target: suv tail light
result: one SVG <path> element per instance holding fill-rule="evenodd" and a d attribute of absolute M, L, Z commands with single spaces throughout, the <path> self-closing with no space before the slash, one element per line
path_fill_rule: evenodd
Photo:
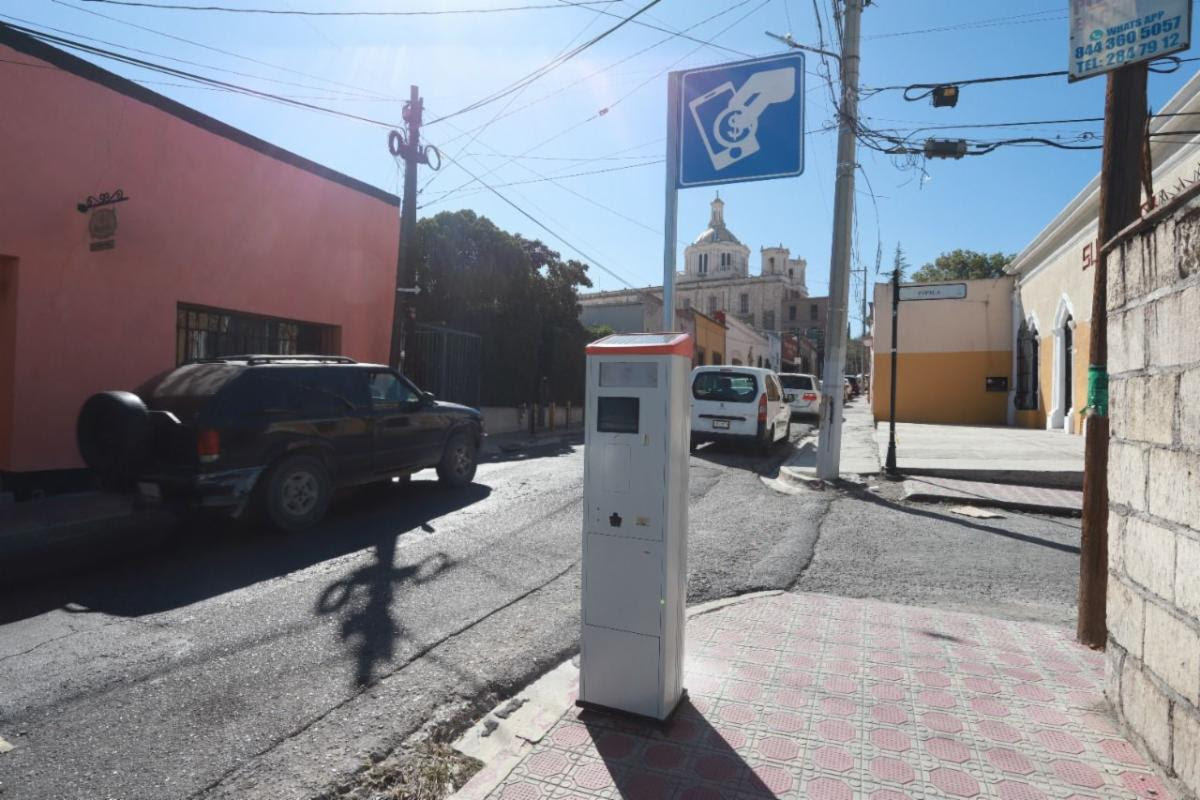
<path fill-rule="evenodd" d="M 758 408 L 758 421 L 764 423 L 767 421 L 767 398 L 764 393 L 760 398 Z"/>
<path fill-rule="evenodd" d="M 803 400 L 810 402 L 816 400 L 818 396 L 815 392 L 806 392 L 803 396 Z"/>
<path fill-rule="evenodd" d="M 217 460 L 220 454 L 220 439 L 218 431 L 209 429 L 202 430 L 197 434 L 196 447 L 200 463 L 211 463 Z"/>

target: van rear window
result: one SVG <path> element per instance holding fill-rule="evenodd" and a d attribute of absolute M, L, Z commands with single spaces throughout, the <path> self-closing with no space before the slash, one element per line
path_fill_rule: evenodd
<path fill-rule="evenodd" d="M 696 375 L 693 384 L 693 397 L 698 400 L 725 402 L 742 402 L 749 403 L 756 400 L 758 393 L 758 384 L 755 374 L 730 371 L 722 372 L 702 372 Z"/>
<path fill-rule="evenodd" d="M 805 375 L 779 375 L 782 386 L 786 389 L 803 390 L 814 390 L 814 383 L 812 377 Z"/>

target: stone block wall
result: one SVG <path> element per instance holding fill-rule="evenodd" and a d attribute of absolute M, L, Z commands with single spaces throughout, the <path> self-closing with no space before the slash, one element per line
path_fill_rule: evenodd
<path fill-rule="evenodd" d="M 1200 794 L 1200 201 L 1192 201 L 1153 228 L 1128 239 L 1110 261 L 1108 311 L 1111 434 L 1108 479 L 1110 505 L 1109 546 L 1107 695 L 1118 715 L 1153 757 L 1195 795 Z"/>

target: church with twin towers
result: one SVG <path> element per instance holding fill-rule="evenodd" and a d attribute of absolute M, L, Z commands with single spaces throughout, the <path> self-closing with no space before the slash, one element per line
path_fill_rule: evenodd
<path fill-rule="evenodd" d="M 760 272 L 753 276 L 750 271 L 750 248 L 739 240 L 726 224 L 724 202 L 718 194 L 713 200 L 707 227 L 685 248 L 683 270 L 677 274 L 675 287 L 677 308 L 692 309 L 713 318 L 721 311 L 764 333 L 785 332 L 809 325 L 808 304 L 802 302 L 809 296 L 805 280 L 806 260 L 793 257 L 784 245 L 760 248 Z M 662 286 L 582 294 L 579 299 L 585 318 L 594 316 L 587 311 L 611 306 L 613 311 L 622 304 L 643 304 L 647 294 L 657 297 L 659 307 L 656 311 L 661 322 Z M 655 327 L 648 314 L 641 328 L 648 329 Z"/>

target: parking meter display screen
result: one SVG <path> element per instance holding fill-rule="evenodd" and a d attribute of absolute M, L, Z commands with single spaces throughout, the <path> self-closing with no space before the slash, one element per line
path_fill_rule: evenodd
<path fill-rule="evenodd" d="M 597 431 L 605 433 L 612 433 L 635 434 L 639 432 L 639 399 L 634 397 L 603 397 L 597 397 Z"/>
<path fill-rule="evenodd" d="M 608 362 L 600 364 L 600 385 L 607 387 L 655 388 L 658 384 L 657 379 L 657 364 L 653 363 L 639 362 L 628 363 L 624 362 Z"/>

